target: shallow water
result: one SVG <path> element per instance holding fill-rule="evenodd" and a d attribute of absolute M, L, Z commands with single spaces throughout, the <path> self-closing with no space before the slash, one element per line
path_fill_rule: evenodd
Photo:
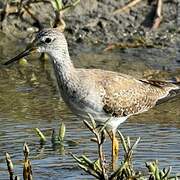
<path fill-rule="evenodd" d="M 71 152 L 76 155 L 87 154 L 96 160 L 96 145 L 88 139 L 93 136 L 87 130 L 80 119 L 70 112 L 60 97 L 54 82 L 50 64 L 47 61 L 44 66 L 38 61 L 33 60 L 28 67 L 21 68 L 17 64 L 8 68 L 0 70 L 0 179 L 8 179 L 7 169 L 4 156 L 6 152 L 10 153 L 15 167 L 15 173 L 21 176 L 22 172 L 22 160 L 23 156 L 22 149 L 24 142 L 28 143 L 30 150 L 30 157 L 33 169 L 34 179 L 93 179 L 81 171 L 68 153 Z M 136 138 L 141 136 L 141 140 L 135 152 L 134 159 L 134 164 L 135 168 L 145 170 L 144 162 L 158 159 L 161 167 L 173 166 L 173 174 L 180 173 L 180 113 L 179 109 L 180 103 L 180 98 L 177 97 L 145 113 L 133 117 L 120 126 L 120 130 L 124 135 Z M 167 79 L 171 78 L 179 74 L 179 65 L 174 61 L 175 57 L 175 53 L 172 48 L 167 50 L 147 49 L 137 49 L 112 52 L 99 52 L 99 50 L 85 49 L 81 48 L 72 52 L 74 64 L 79 67 L 93 67 L 107 69 L 130 74 L 136 77 L 146 76 Z M 51 143 L 51 135 L 52 129 L 58 130 L 59 123 L 64 121 L 66 128 L 65 147 L 53 147 Z M 18 45 L 13 48 L 4 49 L 4 45 L 0 48 L 1 56 L 1 63 L 18 52 L 22 46 Z M 42 147 L 39 142 L 34 130 L 36 127 L 40 128 L 48 138 L 47 143 Z M 108 139 L 105 144 L 106 158 L 110 157 L 110 142 Z"/>

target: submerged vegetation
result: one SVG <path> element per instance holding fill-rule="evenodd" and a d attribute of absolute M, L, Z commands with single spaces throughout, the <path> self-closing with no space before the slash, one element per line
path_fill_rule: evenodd
<path fill-rule="evenodd" d="M 59 133 L 57 136 L 55 129 L 52 129 L 52 132 L 51 141 L 53 145 L 64 145 L 64 141 L 66 129 L 65 124 L 62 122 L 60 125 L 59 129 Z M 42 145 L 46 143 L 47 139 L 46 141 L 46 138 L 39 128 L 35 128 L 35 131 L 38 137 L 39 137 L 40 143 L 41 145 L 42 143 Z"/>
<path fill-rule="evenodd" d="M 97 159 L 93 161 L 91 159 L 84 155 L 78 156 L 71 154 L 78 164 L 78 165 L 81 169 L 95 177 L 96 179 L 105 180 L 159 180 L 168 180 L 172 179 L 175 180 L 179 178 L 175 176 L 170 176 L 170 173 L 172 168 L 170 167 L 166 169 L 160 170 L 158 166 L 158 161 L 150 162 L 145 164 L 146 168 L 148 169 L 148 173 L 144 174 L 140 171 L 136 170 L 133 165 L 133 151 L 134 153 L 136 147 L 140 140 L 140 138 L 138 138 L 133 144 L 131 141 L 130 137 L 125 137 L 120 133 L 122 132 L 118 131 L 119 136 L 121 144 L 122 144 L 124 157 L 120 162 L 116 169 L 112 170 L 110 167 L 111 164 L 106 163 L 108 162 L 105 158 L 105 154 L 103 150 L 103 144 L 105 141 L 105 128 L 104 126 L 98 130 L 95 122 L 92 117 L 91 119 L 91 124 L 86 121 L 84 121 L 85 124 L 90 131 L 94 134 L 95 138 L 91 139 L 92 140 L 97 143 L 98 151 Z"/>
<path fill-rule="evenodd" d="M 136 151 L 136 147 L 141 139 L 139 138 L 133 143 L 130 137 L 124 137 L 118 130 L 118 134 L 122 147 L 123 159 L 118 161 L 117 168 L 113 171 L 111 167 L 110 157 L 106 157 L 103 147 L 106 137 L 106 133 L 105 126 L 97 128 L 95 121 L 91 117 L 91 123 L 84 121 L 84 122 L 88 129 L 95 137 L 91 141 L 95 142 L 97 146 L 97 157 L 95 160 L 91 157 L 87 157 L 86 155 L 68 153 L 76 162 L 79 168 L 86 172 L 87 174 L 91 175 L 97 179 L 106 180 L 147 180 L 178 180 L 179 177 L 171 175 L 171 167 L 160 169 L 158 161 L 149 162 L 145 163 L 143 168 L 147 168 L 147 172 L 142 172 L 134 167 L 135 161 L 132 154 Z M 66 0 L 29 0 L 25 1 L 21 0 L 8 0 L 0 13 L 1 22 L 5 21 L 9 15 L 14 14 L 23 22 L 29 23 L 32 27 L 36 27 L 36 30 L 42 29 L 44 25 L 34 12 L 32 5 L 47 4 L 52 7 L 54 16 L 53 21 L 50 22 L 50 26 L 58 28 L 62 31 L 67 27 L 63 17 L 65 12 L 75 7 L 81 0 L 64 1 Z M 142 31 L 137 31 L 136 34 L 143 34 L 143 38 L 139 35 L 128 40 L 130 41 L 112 43 L 107 46 L 105 45 L 104 51 L 108 51 L 117 48 L 125 49 L 128 48 L 161 48 L 165 45 L 169 45 L 167 39 L 171 39 L 171 36 L 163 37 L 157 36 L 158 41 L 154 42 L 146 38 L 146 34 Z M 98 20 L 93 16 L 93 21 L 87 23 L 82 29 L 82 35 L 80 34 L 76 40 L 80 42 L 84 34 L 95 32 L 98 28 L 101 29 L 103 36 L 108 39 L 107 32 L 106 21 L 105 17 Z M 53 146 L 58 146 L 64 153 L 66 143 L 69 143 L 65 139 L 66 128 L 64 123 L 60 123 L 59 134 L 52 130 L 51 142 Z M 148 2 L 155 7 L 155 12 L 152 17 L 153 21 L 150 30 L 155 30 L 159 28 L 163 19 L 162 12 L 162 0 L 153 1 L 153 0 Z M 33 176 L 31 163 L 29 159 L 29 148 L 25 142 L 23 149 L 24 154 L 23 167 L 23 180 L 32 180 Z M 9 154 L 6 152 L 6 161 L 10 180 L 20 179 L 15 173 L 14 167 Z M 141 1 L 142 0 L 132 0 L 123 7 L 115 10 L 111 15 L 118 15 L 128 10 Z M 35 128 L 36 133 L 42 146 L 47 143 L 48 140 L 39 128 Z M 25 67 L 28 65 L 26 59 L 22 59 L 19 63 L 20 66 Z M 31 82 L 38 83 L 35 74 L 32 72 Z M 72 26 L 72 28 L 67 30 L 72 34 L 78 30 Z M 170 30 L 172 31 L 172 39 L 173 39 L 176 28 L 171 26 Z M 131 35 L 131 28 L 135 28 L 130 26 L 126 29 L 128 30 Z M 23 14 L 28 14 L 29 19 L 24 18 Z M 1 23 L 1 29 L 3 29 L 3 25 Z M 125 36 L 127 36 L 127 32 L 124 32 Z M 23 75 L 23 71 L 19 71 L 22 75 Z M 112 19 L 112 22 L 116 20 Z M 120 20 L 116 21 L 120 23 Z"/>
<path fill-rule="evenodd" d="M 28 145 L 25 143 L 23 147 L 24 158 L 23 167 L 23 179 L 26 180 L 31 180 L 33 179 L 32 174 L 32 168 L 31 163 L 29 159 L 29 153 L 30 153 Z M 15 172 L 13 163 L 9 154 L 7 152 L 6 155 L 6 161 L 9 174 L 9 179 L 12 180 L 20 180 L 20 177 L 17 175 L 15 175 Z"/>
<path fill-rule="evenodd" d="M 147 172 L 142 172 L 133 166 L 134 162 L 133 155 L 134 151 L 140 140 L 139 137 L 133 144 L 130 137 L 124 137 L 119 130 L 118 133 L 122 147 L 123 159 L 118 161 L 115 171 L 111 167 L 111 162 L 104 157 L 110 158 L 105 155 L 103 147 L 106 139 L 106 135 L 105 124 L 103 127 L 97 128 L 96 124 L 93 118 L 90 116 L 91 123 L 85 120 L 84 119 L 84 123 L 88 129 L 95 137 L 90 139 L 97 144 L 97 159 L 93 160 L 85 155 L 75 155 L 70 152 L 69 155 L 71 155 L 73 159 L 77 162 L 79 168 L 86 172 L 87 174 L 91 175 L 97 179 L 102 180 L 178 180 L 178 176 L 173 176 L 169 173 L 171 173 L 172 167 L 161 169 L 159 168 L 159 164 L 157 160 L 152 162 L 145 163 L 145 167 L 147 168 Z M 26 143 L 25 142 L 23 149 L 24 154 L 23 171 L 23 180 L 32 180 L 33 176 L 31 163 L 29 159 L 29 155 L 30 151 Z M 64 123 L 60 123 L 59 133 L 58 136 L 53 128 L 52 132 L 52 136 L 51 141 L 53 146 L 59 146 L 61 150 L 65 151 L 64 147 L 65 143 L 64 139 L 65 137 L 66 128 Z M 12 161 L 11 160 L 10 155 L 6 152 L 6 161 L 9 174 L 9 180 L 16 180 L 20 179 L 15 173 Z M 41 145 L 45 144 L 47 140 L 43 133 L 37 128 L 35 130 L 40 141 Z"/>

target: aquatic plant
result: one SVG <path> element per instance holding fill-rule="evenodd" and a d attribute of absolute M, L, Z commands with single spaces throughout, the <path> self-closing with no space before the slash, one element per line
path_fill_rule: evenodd
<path fill-rule="evenodd" d="M 45 144 L 46 140 L 46 138 L 42 132 L 41 132 L 39 128 L 35 128 L 35 131 L 36 133 L 39 137 L 41 144 Z"/>
<path fill-rule="evenodd" d="M 23 172 L 23 176 L 24 180 L 32 180 L 33 179 L 32 176 L 32 168 L 30 160 L 28 159 L 29 155 L 29 148 L 26 143 L 25 143 L 23 147 L 24 159 Z"/>
<path fill-rule="evenodd" d="M 133 143 L 131 141 L 130 137 L 126 137 L 126 138 L 122 135 L 120 131 L 118 131 L 118 132 L 123 149 L 124 153 L 124 158 L 115 170 L 109 167 L 109 164 L 107 164 L 105 158 L 105 154 L 103 150 L 103 144 L 105 141 L 105 124 L 101 129 L 97 128 L 96 124 L 93 118 L 90 116 L 91 123 L 87 122 L 89 121 L 84 120 L 84 123 L 90 131 L 94 134 L 95 138 L 91 139 L 93 141 L 97 144 L 98 150 L 98 156 L 96 160 L 92 161 L 91 159 L 84 155 L 78 156 L 71 153 L 71 155 L 75 160 L 80 168 L 87 173 L 93 176 L 97 179 L 104 180 L 137 180 L 165 180 L 176 179 L 179 177 L 171 176 L 170 177 L 170 173 L 172 168 L 170 167 L 166 169 L 161 170 L 159 169 L 157 161 L 148 163 L 146 163 L 146 167 L 147 167 L 149 173 L 145 175 L 144 175 L 139 171 L 135 170 L 133 167 L 133 152 L 140 140 L 140 138 L 136 138 L 138 139 Z"/>
<path fill-rule="evenodd" d="M 33 179 L 32 174 L 32 168 L 31 163 L 29 159 L 29 149 L 27 144 L 25 143 L 24 142 L 23 151 L 24 155 L 23 170 L 23 179 L 26 180 L 31 180 Z M 20 179 L 19 176 L 15 175 L 14 170 L 14 166 L 11 159 L 10 155 L 7 152 L 6 154 L 6 161 L 9 175 L 9 179 L 12 180 L 18 180 Z"/>
<path fill-rule="evenodd" d="M 53 145 L 64 145 L 64 141 L 66 130 L 65 124 L 62 122 L 61 121 L 59 129 L 59 133 L 57 136 L 55 129 L 53 129 L 52 134 L 51 141 Z"/>
<path fill-rule="evenodd" d="M 133 153 L 141 138 L 137 138 L 133 144 L 130 137 L 124 137 L 119 130 L 118 133 L 122 146 L 124 157 L 115 170 L 113 170 L 107 162 L 105 158 L 105 153 L 103 149 L 103 145 L 105 141 L 106 137 L 106 124 L 98 129 L 95 121 L 92 116 L 88 115 L 90 116 L 91 123 L 85 120 L 84 119 L 84 123 L 89 130 L 95 137 L 90 140 L 94 142 L 98 145 L 97 146 L 98 151 L 96 160 L 92 160 L 88 157 L 84 155 L 75 155 L 70 153 L 77 163 L 80 168 L 87 173 L 91 175 L 97 179 L 104 180 L 178 180 L 179 176 L 171 176 L 170 174 L 172 169 L 171 167 L 164 169 L 160 170 L 158 161 L 144 163 L 149 173 L 143 174 L 139 171 L 134 169 L 133 164 Z M 59 129 L 59 135 L 55 134 L 57 133 L 53 129 L 51 141 L 53 146 L 55 146 L 59 148 L 62 154 L 64 153 L 65 136 L 66 128 L 64 123 L 61 123 Z M 31 163 L 29 159 L 29 148 L 25 142 L 23 149 L 24 154 L 23 171 L 23 180 L 32 180 L 33 176 L 32 175 L 32 167 Z M 14 167 L 9 154 L 6 152 L 6 161 L 8 169 L 9 177 L 10 180 L 18 180 L 19 178 L 14 172 Z M 36 132 L 38 137 L 40 138 L 40 142 L 46 142 L 46 138 L 42 132 L 36 127 Z"/>
<path fill-rule="evenodd" d="M 62 122 L 61 121 L 59 128 L 59 133 L 57 136 L 55 129 L 52 129 L 52 132 L 51 141 L 53 145 L 64 145 L 64 140 L 66 131 L 66 127 L 64 123 Z M 46 143 L 47 140 L 45 136 L 39 128 L 35 128 L 35 131 L 37 135 L 39 138 L 40 142 L 42 145 Z"/>
<path fill-rule="evenodd" d="M 10 180 L 14 180 L 14 167 L 12 162 L 11 159 L 10 155 L 7 153 L 6 153 L 5 157 L 6 155 L 6 161 L 9 174 L 9 178 Z M 15 178 L 17 177 L 16 175 Z"/>
<path fill-rule="evenodd" d="M 146 167 L 147 167 L 150 174 L 149 180 L 165 180 L 174 179 L 174 180 L 178 179 L 178 177 L 172 176 L 170 176 L 170 175 L 172 168 L 173 167 L 165 168 L 162 170 L 160 170 L 158 166 L 158 162 L 157 160 L 149 163 L 146 163 Z"/>

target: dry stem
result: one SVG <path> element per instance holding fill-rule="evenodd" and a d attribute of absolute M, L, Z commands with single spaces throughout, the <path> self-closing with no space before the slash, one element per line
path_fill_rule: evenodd
<path fill-rule="evenodd" d="M 134 6 L 142 0 L 134 0 L 130 2 L 126 5 L 121 8 L 118 9 L 113 12 L 113 15 L 120 13 L 124 11 L 126 11 L 130 8 Z"/>
<path fill-rule="evenodd" d="M 162 16 L 162 6 L 163 4 L 162 0 L 157 0 L 157 5 L 155 17 L 152 28 L 153 30 L 158 28 L 159 27 L 163 17 Z"/>
<path fill-rule="evenodd" d="M 30 160 L 28 159 L 29 153 L 29 149 L 26 143 L 25 143 L 23 148 L 24 156 L 24 163 L 23 172 L 23 176 L 24 180 L 32 180 L 33 179 L 32 176 L 32 169 Z"/>
<path fill-rule="evenodd" d="M 89 129 L 95 136 L 97 141 L 96 142 L 98 145 L 98 152 L 99 156 L 100 166 L 102 170 L 102 177 L 103 175 L 102 179 L 107 180 L 105 179 L 109 179 L 108 178 L 105 167 L 104 163 L 105 161 L 103 153 L 103 149 L 102 145 L 105 139 L 105 132 L 103 128 L 101 132 L 98 132 L 96 128 L 92 126 L 86 121 L 84 120 L 85 125 L 89 128 Z M 94 124 L 94 122 L 91 123 Z"/>
<path fill-rule="evenodd" d="M 7 152 L 6 155 L 6 161 L 8 169 L 10 180 L 11 180 L 15 179 L 13 178 L 14 176 L 14 171 L 13 164 L 11 160 L 10 156 Z"/>

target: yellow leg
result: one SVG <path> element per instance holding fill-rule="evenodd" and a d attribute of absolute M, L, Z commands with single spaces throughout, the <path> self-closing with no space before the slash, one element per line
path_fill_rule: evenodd
<path fill-rule="evenodd" d="M 118 159 L 119 149 L 119 145 L 118 141 L 116 137 L 116 132 L 113 132 L 112 130 L 112 169 L 115 170 L 116 168 L 117 163 Z"/>

